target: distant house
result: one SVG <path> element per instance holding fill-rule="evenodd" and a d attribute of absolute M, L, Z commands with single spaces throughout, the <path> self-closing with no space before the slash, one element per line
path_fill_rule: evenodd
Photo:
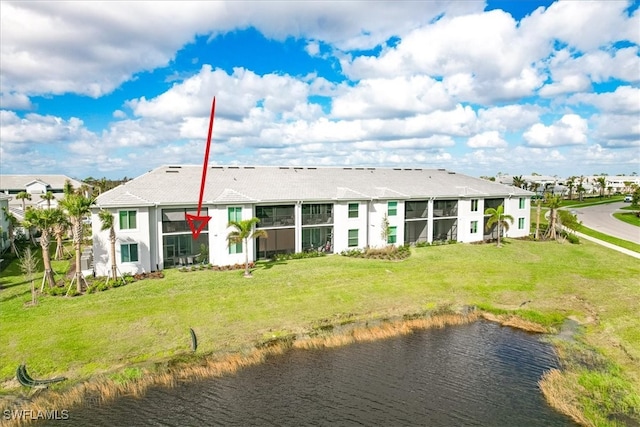
<path fill-rule="evenodd" d="M 204 248 L 209 262 L 215 265 L 227 265 L 244 262 L 244 250 L 248 250 L 249 260 L 272 258 L 275 254 L 317 250 L 332 253 L 357 248 L 441 241 L 475 242 L 490 238 L 495 230 L 485 230 L 485 209 L 504 204 L 506 212 L 516 220 L 506 235 L 513 237 L 528 236 L 530 229 L 530 200 L 532 192 L 440 169 L 403 168 L 215 166 L 208 170 L 201 213 L 213 217 L 195 241 L 185 218 L 186 213 L 197 214 L 202 171 L 199 166 L 162 166 L 100 195 L 92 212 L 94 264 L 97 275 L 107 275 L 110 264 L 108 231 L 100 231 L 99 210 L 104 208 L 114 214 L 117 239 L 116 260 L 120 271 L 132 273 L 157 270 L 194 263 Z M 227 242 L 229 221 L 253 218 L 260 218 L 259 227 L 268 232 L 268 237 L 251 241 L 248 248 Z M 389 223 L 387 241 L 382 238 L 382 222 L 386 215 Z"/>
<path fill-rule="evenodd" d="M 5 215 L 5 210 L 9 210 L 9 201 L 11 200 L 11 196 L 0 193 L 0 254 L 6 250 L 10 245 L 10 241 L 8 235 L 9 223 Z"/>
<path fill-rule="evenodd" d="M 84 183 L 64 175 L 12 175 L 2 174 L 0 177 L 0 193 L 12 196 L 9 206 L 16 215 L 22 219 L 23 215 L 22 208 L 22 200 L 15 197 L 19 192 L 28 192 L 31 196 L 31 200 L 25 200 L 25 207 L 37 207 L 46 208 L 50 205 L 51 209 L 57 207 L 59 201 L 64 195 L 63 189 L 67 179 L 75 189 L 80 188 Z M 50 202 L 40 197 L 50 191 L 54 197 Z"/>

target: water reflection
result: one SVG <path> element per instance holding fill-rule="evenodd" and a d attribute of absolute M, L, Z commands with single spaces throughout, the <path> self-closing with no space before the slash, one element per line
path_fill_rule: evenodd
<path fill-rule="evenodd" d="M 243 426 L 363 426 L 415 426 L 567 426 L 576 424 L 548 407 L 537 387 L 537 382 L 544 371 L 558 364 L 552 350 L 535 336 L 487 322 L 477 322 L 469 325 L 423 331 L 410 335 L 369 343 L 360 343 L 335 349 L 312 351 L 294 351 L 272 358 L 262 365 L 245 369 L 232 376 L 185 384 L 172 389 L 155 388 L 142 399 L 121 399 L 108 406 L 71 411 L 71 424 L 80 426 L 147 425 L 167 426 L 202 425 Z"/>

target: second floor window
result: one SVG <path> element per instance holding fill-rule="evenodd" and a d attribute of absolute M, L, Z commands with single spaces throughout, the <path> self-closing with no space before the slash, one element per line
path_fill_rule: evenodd
<path fill-rule="evenodd" d="M 121 230 L 132 229 L 136 229 L 137 227 L 136 214 L 138 213 L 135 211 L 119 211 L 119 222 Z"/>

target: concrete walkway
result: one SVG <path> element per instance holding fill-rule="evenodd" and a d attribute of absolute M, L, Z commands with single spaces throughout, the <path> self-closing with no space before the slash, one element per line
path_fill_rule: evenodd
<path fill-rule="evenodd" d="M 640 259 L 640 253 L 624 248 L 615 245 L 595 238 L 581 233 L 576 232 L 575 234 L 581 238 L 588 240 L 609 248 L 620 252 L 636 258 Z"/>

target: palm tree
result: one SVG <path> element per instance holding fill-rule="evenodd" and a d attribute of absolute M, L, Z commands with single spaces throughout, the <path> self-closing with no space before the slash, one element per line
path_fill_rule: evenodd
<path fill-rule="evenodd" d="M 51 205 L 51 199 L 52 201 L 55 197 L 51 191 L 47 191 L 46 193 L 41 195 L 40 198 L 47 201 L 47 209 L 50 209 Z"/>
<path fill-rule="evenodd" d="M 535 240 L 539 240 L 540 238 L 540 227 L 541 207 L 542 199 L 538 197 L 537 201 L 536 214 L 536 223 L 535 236 Z"/>
<path fill-rule="evenodd" d="M 572 176 L 568 178 L 566 182 L 566 185 L 569 189 L 569 200 L 572 200 L 573 196 L 573 190 L 575 187 L 575 180 L 578 179 L 574 176 Z"/>
<path fill-rule="evenodd" d="M 25 212 L 26 208 L 25 204 L 25 200 L 31 200 L 31 194 L 25 191 L 21 191 L 16 195 L 16 199 L 18 200 L 22 200 L 22 211 Z"/>
<path fill-rule="evenodd" d="M 62 215 L 59 219 L 59 221 L 53 225 L 53 234 L 56 240 L 56 249 L 54 258 L 57 260 L 61 260 L 63 257 L 63 238 L 70 226 L 70 223 L 66 217 L 67 216 Z"/>
<path fill-rule="evenodd" d="M 526 181 L 523 179 L 521 175 L 519 176 L 514 176 L 512 185 L 519 188 L 523 188 L 524 185 L 526 185 Z"/>
<path fill-rule="evenodd" d="M 606 178 L 605 176 L 601 176 L 597 178 L 596 181 L 598 183 L 600 194 L 600 198 L 602 198 L 604 197 L 604 193 L 606 186 Z"/>
<path fill-rule="evenodd" d="M 579 194 L 579 199 L 582 203 L 585 190 L 584 183 L 584 176 L 581 175 L 579 178 L 578 184 L 576 188 Z"/>
<path fill-rule="evenodd" d="M 10 244 L 10 249 L 12 254 L 17 255 L 17 249 L 15 243 L 15 228 L 20 224 L 17 218 L 5 207 L 3 209 L 3 213 L 8 223 L 8 227 L 7 231 Z"/>
<path fill-rule="evenodd" d="M 497 226 L 497 246 L 500 247 L 501 227 L 508 232 L 509 227 L 509 223 L 513 223 L 514 219 L 511 215 L 504 214 L 504 205 L 502 204 L 496 208 L 487 208 L 484 213 L 490 216 L 486 224 L 486 229 L 489 230 L 495 223 Z"/>
<path fill-rule="evenodd" d="M 114 225 L 114 217 L 112 213 L 102 209 L 99 213 L 99 218 L 101 222 L 101 231 L 109 230 L 110 249 L 111 263 L 111 275 L 114 281 L 117 279 L 116 249 L 116 235 Z"/>
<path fill-rule="evenodd" d="M 239 243 L 243 244 L 243 250 L 245 253 L 245 268 L 244 277 L 251 277 L 248 265 L 248 240 L 260 237 L 263 238 L 268 238 L 267 231 L 255 228 L 256 224 L 260 222 L 259 218 L 254 217 L 250 219 L 238 221 L 230 221 L 227 227 L 232 227 L 235 229 L 228 234 L 227 239 L 229 241 L 229 245 Z"/>
<path fill-rule="evenodd" d="M 70 192 L 65 194 L 65 196 L 60 202 L 61 207 L 67 212 L 72 228 L 75 251 L 76 263 L 75 279 L 77 282 L 77 288 L 78 292 L 82 292 L 83 282 L 80 259 L 81 255 L 81 249 L 83 234 L 83 224 L 82 220 L 84 216 L 90 212 L 90 207 L 94 199 L 88 198 L 81 194 Z"/>
<path fill-rule="evenodd" d="M 23 225 L 27 228 L 35 228 L 41 231 L 40 242 L 44 267 L 44 278 L 48 283 L 50 288 L 55 286 L 55 280 L 51 266 L 51 261 L 49 249 L 50 243 L 50 239 L 54 225 L 63 214 L 59 209 L 35 209 L 31 208 L 25 212 L 25 218 Z"/>
<path fill-rule="evenodd" d="M 558 195 L 547 194 L 545 197 L 545 202 L 549 209 L 549 225 L 546 233 L 546 237 L 554 240 L 557 239 L 556 226 L 557 228 L 557 211 L 561 204 L 561 197 Z"/>

